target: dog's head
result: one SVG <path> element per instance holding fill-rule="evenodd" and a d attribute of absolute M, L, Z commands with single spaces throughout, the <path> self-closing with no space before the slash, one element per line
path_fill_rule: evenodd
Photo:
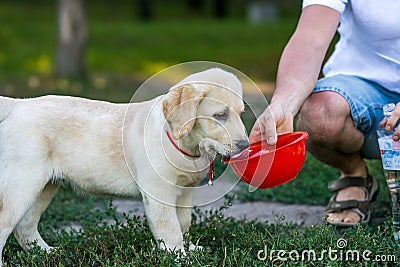
<path fill-rule="evenodd" d="M 220 154 L 224 158 L 228 158 L 233 155 L 238 153 L 248 147 L 248 141 L 245 128 L 240 118 L 241 113 L 244 111 L 244 104 L 242 98 L 242 89 L 241 84 L 237 77 L 230 73 L 219 69 L 210 69 L 189 76 L 173 87 L 170 90 L 163 100 L 163 113 L 171 129 L 171 133 L 174 139 L 181 140 L 181 144 L 195 153 L 206 153 L 210 158 L 214 158 L 216 154 Z"/>

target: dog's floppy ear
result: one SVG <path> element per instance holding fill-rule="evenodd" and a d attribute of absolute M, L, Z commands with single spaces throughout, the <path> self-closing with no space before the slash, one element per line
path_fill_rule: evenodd
<path fill-rule="evenodd" d="M 197 89 L 192 85 L 187 84 L 173 88 L 167 93 L 165 98 L 163 102 L 163 113 L 171 129 L 174 139 L 180 139 L 187 135 L 190 131 L 194 125 L 196 119 L 196 115 L 199 104 L 206 94 L 204 90 Z"/>

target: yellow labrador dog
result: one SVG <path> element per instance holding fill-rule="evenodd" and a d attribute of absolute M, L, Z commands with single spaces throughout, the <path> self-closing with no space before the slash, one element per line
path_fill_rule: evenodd
<path fill-rule="evenodd" d="M 166 94 L 149 101 L 139 103 L 119 104 L 66 96 L 46 96 L 29 99 L 0 98 L 0 255 L 9 235 L 13 232 L 20 245 L 26 250 L 33 241 L 46 250 L 51 250 L 38 232 L 37 227 L 41 215 L 46 209 L 57 190 L 59 181 L 67 180 L 75 186 L 91 193 L 131 197 L 142 196 L 148 221 L 155 239 L 162 240 L 161 248 L 184 251 L 183 242 L 183 233 L 189 230 L 191 215 L 192 191 L 187 189 L 197 185 L 205 175 L 209 161 L 219 154 L 226 159 L 248 147 L 246 132 L 239 115 L 244 111 L 241 82 L 233 74 L 217 68 L 190 75 L 174 86 Z"/>

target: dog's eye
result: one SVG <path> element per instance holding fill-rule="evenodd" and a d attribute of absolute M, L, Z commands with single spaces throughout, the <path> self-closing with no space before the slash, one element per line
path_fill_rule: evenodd
<path fill-rule="evenodd" d="M 213 115 L 214 118 L 220 121 L 226 121 L 228 116 L 228 115 L 227 111 L 222 111 L 224 112 L 217 113 Z"/>

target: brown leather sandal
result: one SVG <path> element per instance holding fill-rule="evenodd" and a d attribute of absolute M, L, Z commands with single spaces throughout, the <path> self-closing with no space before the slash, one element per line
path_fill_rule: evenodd
<path fill-rule="evenodd" d="M 325 221 L 329 224 L 337 226 L 346 227 L 354 226 L 360 224 L 358 223 L 364 224 L 370 222 L 370 215 L 369 204 L 375 200 L 379 190 L 378 184 L 376 180 L 373 176 L 369 174 L 367 169 L 367 177 L 344 177 L 332 182 L 328 183 L 328 190 L 334 193 L 327 206 L 325 210 L 325 215 L 331 213 L 340 212 L 344 210 L 351 210 L 357 213 L 360 217 L 360 221 L 357 223 L 337 222 Z M 353 186 L 357 186 L 365 191 L 365 200 L 355 200 L 337 201 L 336 199 L 338 192 L 342 189 L 347 188 Z"/>

